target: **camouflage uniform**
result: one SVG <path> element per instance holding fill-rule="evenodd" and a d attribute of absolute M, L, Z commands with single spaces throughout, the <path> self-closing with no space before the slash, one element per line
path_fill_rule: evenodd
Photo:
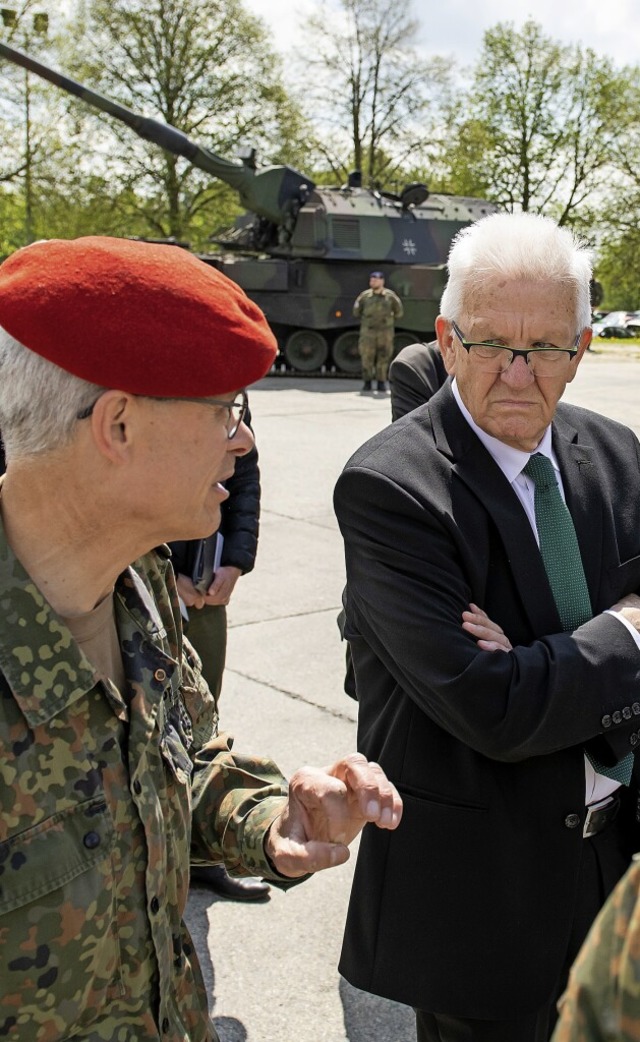
<path fill-rule="evenodd" d="M 635 861 L 612 893 L 596 920 L 571 972 L 568 988 L 560 1004 L 561 1014 L 552 1042 L 640 1042 L 640 863 Z"/>
<path fill-rule="evenodd" d="M 128 689 L 124 699 L 109 680 L 97 675 L 69 633 L 12 553 L 0 528 L 0 884 L 0 1039 L 47 1042 L 71 1038 L 87 1042 L 211 1042 L 217 1038 L 207 1013 L 207 1000 L 194 948 L 182 919 L 187 896 L 190 850 L 199 859 L 223 861 L 235 873 L 274 877 L 263 852 L 264 831 L 282 808 L 286 781 L 270 761 L 234 755 L 230 737 L 218 734 L 212 697 L 200 677 L 197 659 L 182 642 L 175 586 L 166 548 L 146 555 L 119 577 L 113 599 Z"/>
<path fill-rule="evenodd" d="M 358 347 L 362 362 L 362 376 L 365 381 L 375 379 L 386 382 L 389 366 L 393 355 L 394 337 L 394 323 L 396 318 L 400 318 L 403 313 L 402 302 L 391 289 L 383 288 L 380 293 L 374 293 L 372 289 L 365 290 L 356 299 L 353 310 L 354 317 L 361 319 L 360 333 Z"/>

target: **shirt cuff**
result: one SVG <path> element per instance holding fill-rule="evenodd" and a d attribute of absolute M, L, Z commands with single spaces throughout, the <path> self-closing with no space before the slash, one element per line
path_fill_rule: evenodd
<path fill-rule="evenodd" d="M 608 609 L 604 613 L 611 615 L 622 623 L 632 636 L 638 648 L 640 649 L 640 634 L 636 628 L 620 613 L 614 610 Z"/>

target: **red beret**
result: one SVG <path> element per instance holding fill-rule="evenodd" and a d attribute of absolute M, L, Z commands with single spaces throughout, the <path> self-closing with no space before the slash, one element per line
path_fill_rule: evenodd
<path fill-rule="evenodd" d="M 264 376 L 273 363 L 278 346 L 262 312 L 233 281 L 182 248 L 93 235 L 73 240 L 40 241 L 15 252 L 0 267 L 0 325 L 20 343 L 69 372 L 98 385 L 144 395 L 204 397 L 233 392 Z"/>

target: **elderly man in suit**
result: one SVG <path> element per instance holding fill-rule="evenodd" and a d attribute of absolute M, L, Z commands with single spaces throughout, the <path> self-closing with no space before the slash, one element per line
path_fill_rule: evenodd
<path fill-rule="evenodd" d="M 359 701 L 359 748 L 388 772 L 404 798 L 404 820 L 395 835 L 366 830 L 359 850 L 340 969 L 352 985 L 415 1007 L 419 1042 L 546 1042 L 555 1021 L 555 1004 L 587 928 L 639 845 L 638 794 L 632 754 L 640 740 L 640 521 L 640 445 L 632 431 L 599 415 L 559 402 L 590 342 L 589 256 L 570 233 L 544 217 L 494 214 L 462 231 L 453 246 L 436 334 L 451 380 L 421 406 L 370 440 L 350 460 L 336 486 L 335 505 L 347 551 L 346 635 L 351 643 Z"/>

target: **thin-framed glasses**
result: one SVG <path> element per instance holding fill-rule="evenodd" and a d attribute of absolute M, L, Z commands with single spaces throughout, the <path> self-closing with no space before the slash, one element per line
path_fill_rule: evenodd
<path fill-rule="evenodd" d="M 244 420 L 248 409 L 248 397 L 245 390 L 241 390 L 232 401 L 205 397 L 200 397 L 140 396 L 135 397 L 148 397 L 152 400 L 166 402 L 189 402 L 216 408 L 224 408 L 228 410 L 228 418 L 226 426 L 228 440 L 233 439 L 237 433 L 240 426 Z M 78 420 L 86 419 L 91 415 L 98 398 L 93 403 L 76 415 Z"/>
<path fill-rule="evenodd" d="M 452 320 L 451 328 L 463 347 L 467 352 L 473 365 L 482 372 L 498 374 L 506 371 L 516 357 L 523 357 L 530 371 L 536 376 L 549 377 L 561 374 L 575 355 L 579 345 L 581 334 L 577 334 L 572 348 L 561 349 L 551 345 L 536 347 L 526 350 L 514 349 L 489 342 L 478 342 L 468 341 L 456 323 Z"/>

